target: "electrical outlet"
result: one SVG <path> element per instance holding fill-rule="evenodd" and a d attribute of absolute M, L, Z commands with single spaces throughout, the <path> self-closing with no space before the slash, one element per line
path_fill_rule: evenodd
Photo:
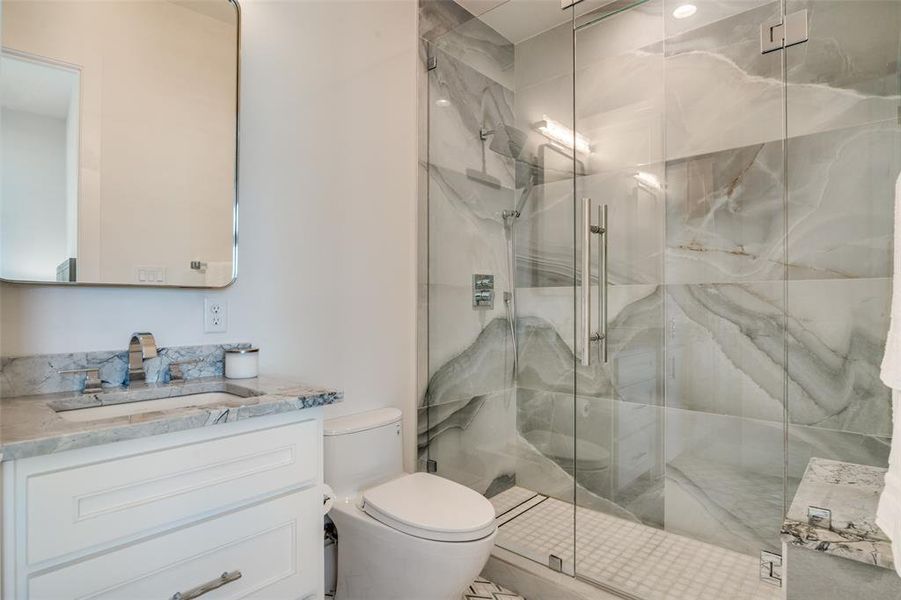
<path fill-rule="evenodd" d="M 204 298 L 204 332 L 209 333 L 219 333 L 227 331 L 227 304 L 224 300 L 220 300 L 215 298 Z"/>

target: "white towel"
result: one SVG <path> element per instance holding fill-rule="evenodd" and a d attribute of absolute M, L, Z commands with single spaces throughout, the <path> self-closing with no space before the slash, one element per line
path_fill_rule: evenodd
<path fill-rule="evenodd" d="M 878 506 L 876 523 L 892 540 L 894 562 L 899 575 L 901 575 L 901 175 L 899 175 L 895 188 L 893 278 L 893 291 L 891 309 L 890 325 L 881 372 L 881 380 L 892 389 L 893 433 L 893 441 L 890 453 L 889 468 L 885 478 L 885 486 Z"/>
<path fill-rule="evenodd" d="M 888 387 L 901 391 L 901 175 L 899 175 L 895 189 L 894 227 L 893 278 L 893 293 L 892 297 L 890 326 L 885 348 L 885 352 L 881 368 L 881 379 Z"/>

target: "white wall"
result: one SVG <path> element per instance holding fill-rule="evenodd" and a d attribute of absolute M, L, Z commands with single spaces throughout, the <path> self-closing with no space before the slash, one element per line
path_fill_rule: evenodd
<path fill-rule="evenodd" d="M 0 355 L 124 348 L 132 330 L 149 329 L 161 345 L 247 340 L 260 345 L 262 371 L 296 376 L 345 390 L 346 402 L 329 409 L 331 414 L 395 405 L 406 412 L 407 467 L 412 469 L 415 440 L 415 384 L 416 4 L 413 0 L 283 1 L 249 0 L 243 4 L 239 275 L 237 283 L 224 291 L 80 289 L 0 286 Z M 202 334 L 202 299 L 206 294 L 228 299 L 229 333 Z"/>

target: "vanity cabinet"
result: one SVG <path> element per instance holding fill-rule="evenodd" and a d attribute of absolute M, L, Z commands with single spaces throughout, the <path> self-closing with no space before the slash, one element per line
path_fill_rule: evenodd
<path fill-rule="evenodd" d="M 207 598 L 322 598 L 322 425 L 320 408 L 301 411 L 11 461 L 3 464 L 3 600 L 85 598 L 161 600 L 213 588 Z"/>

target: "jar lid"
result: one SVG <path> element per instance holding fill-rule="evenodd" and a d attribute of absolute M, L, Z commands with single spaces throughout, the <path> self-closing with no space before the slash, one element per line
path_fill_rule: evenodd
<path fill-rule="evenodd" d="M 248 348 L 240 348 L 226 349 L 225 352 L 227 354 L 242 354 L 255 353 L 259 352 L 259 348 L 253 347 Z"/>

